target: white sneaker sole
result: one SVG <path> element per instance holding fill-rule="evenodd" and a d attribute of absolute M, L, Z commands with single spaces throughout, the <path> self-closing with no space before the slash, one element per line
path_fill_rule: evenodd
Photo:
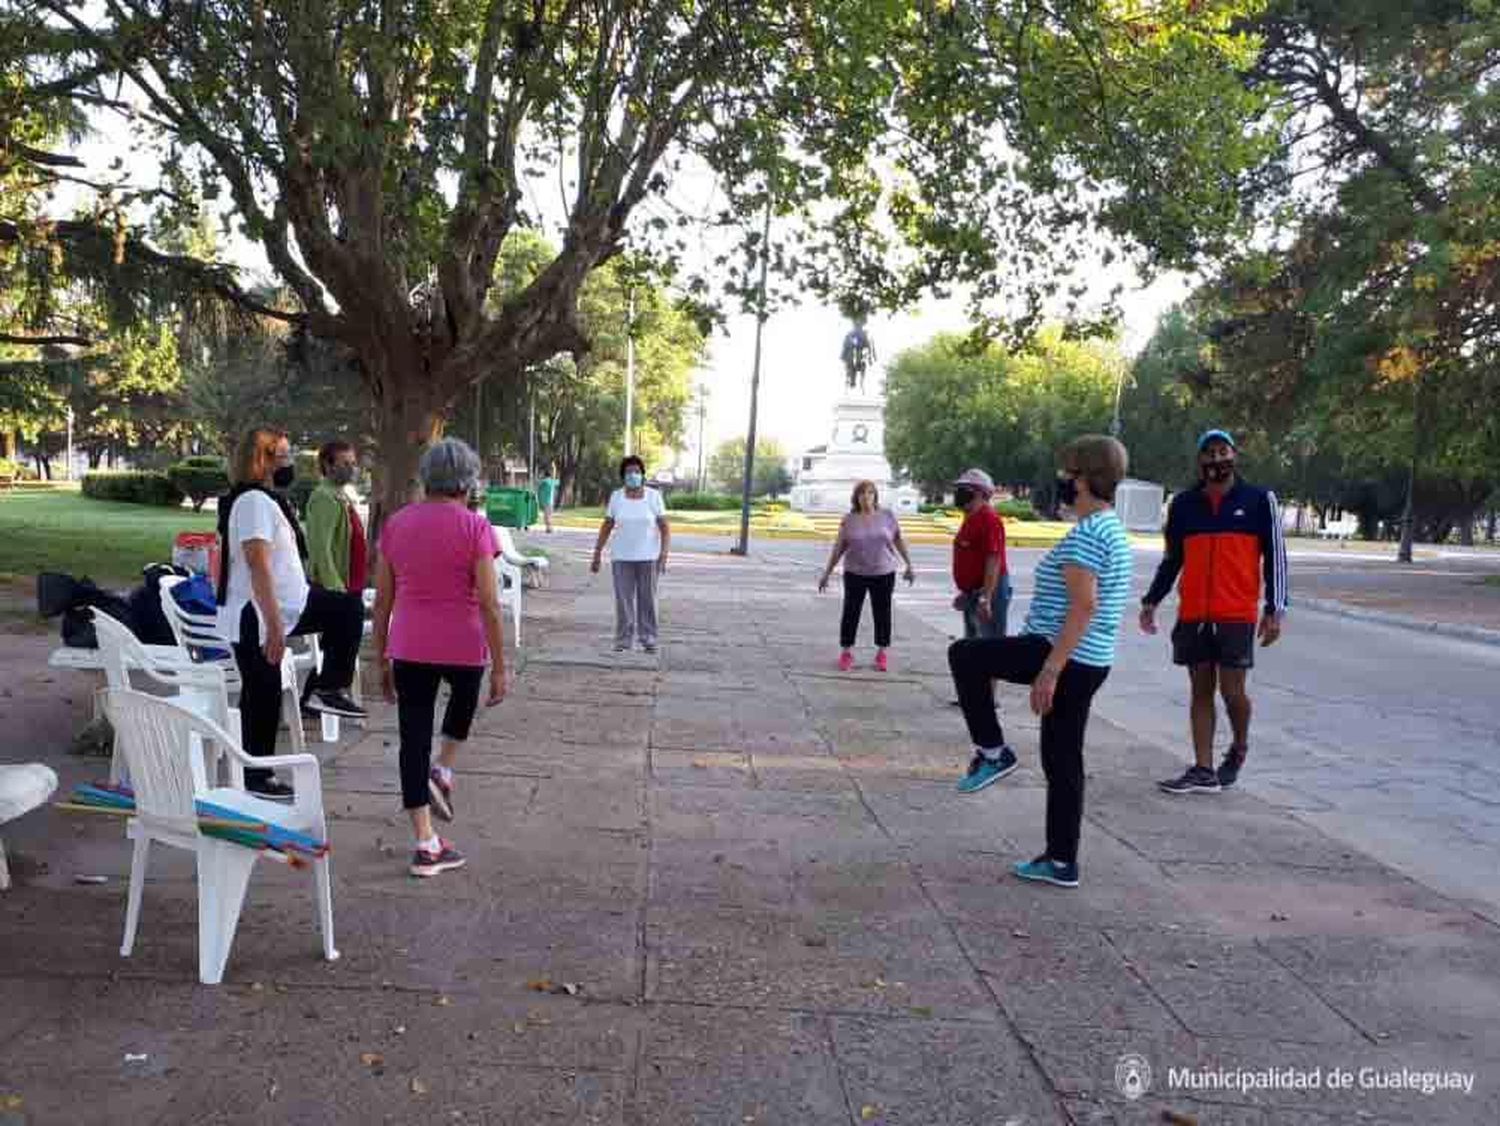
<path fill-rule="evenodd" d="M 451 823 L 454 819 L 453 807 L 437 783 L 435 779 L 429 778 L 429 794 L 433 812 L 439 819 Z"/>
<path fill-rule="evenodd" d="M 450 870 L 454 870 L 464 867 L 466 863 L 466 858 L 458 860 L 423 866 L 411 865 L 409 870 L 412 875 L 419 878 L 429 878 Z"/>

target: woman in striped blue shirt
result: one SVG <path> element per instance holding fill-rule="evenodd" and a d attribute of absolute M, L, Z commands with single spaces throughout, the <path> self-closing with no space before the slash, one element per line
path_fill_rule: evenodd
<path fill-rule="evenodd" d="M 974 746 L 972 762 L 957 788 L 963 793 L 977 792 L 1012 772 L 1018 764 L 1014 751 L 1007 746 L 994 708 L 990 686 L 993 678 L 1031 686 L 1031 710 L 1041 717 L 1040 755 L 1048 786 L 1045 852 L 1034 860 L 1014 865 L 1017 876 L 1071 888 L 1078 885 L 1077 856 L 1083 805 L 1084 774 L 1082 748 L 1091 701 L 1109 674 L 1131 581 L 1132 554 L 1124 526 L 1112 507 L 1117 484 L 1125 477 L 1128 461 L 1126 448 L 1111 436 L 1087 435 L 1074 440 L 1060 454 L 1059 502 L 1073 510 L 1078 522 L 1036 567 L 1034 596 L 1022 633 L 1013 637 L 965 639 L 952 643 L 948 660 Z"/>

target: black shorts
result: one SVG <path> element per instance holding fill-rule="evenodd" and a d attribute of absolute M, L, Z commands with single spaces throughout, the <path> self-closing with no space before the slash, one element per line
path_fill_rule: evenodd
<path fill-rule="evenodd" d="M 1186 666 L 1212 664 L 1222 668 L 1249 669 L 1253 667 L 1256 636 L 1256 625 L 1244 623 L 1178 622 L 1172 632 L 1173 659 L 1175 664 Z"/>

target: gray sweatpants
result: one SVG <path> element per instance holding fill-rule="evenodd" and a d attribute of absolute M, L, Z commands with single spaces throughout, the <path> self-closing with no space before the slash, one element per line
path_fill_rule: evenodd
<path fill-rule="evenodd" d="M 654 646 L 657 642 L 658 627 L 656 607 L 657 561 L 616 561 L 612 562 L 616 613 L 616 645 L 628 647 L 637 637 L 643 646 Z"/>

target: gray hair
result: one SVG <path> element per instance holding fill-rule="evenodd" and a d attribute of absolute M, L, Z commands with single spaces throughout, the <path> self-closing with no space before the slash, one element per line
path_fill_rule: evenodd
<path fill-rule="evenodd" d="M 467 494 L 478 483 L 482 470 L 481 460 L 473 449 L 460 439 L 444 438 L 431 444 L 424 452 L 419 463 L 418 474 L 426 493 L 455 496 Z"/>

